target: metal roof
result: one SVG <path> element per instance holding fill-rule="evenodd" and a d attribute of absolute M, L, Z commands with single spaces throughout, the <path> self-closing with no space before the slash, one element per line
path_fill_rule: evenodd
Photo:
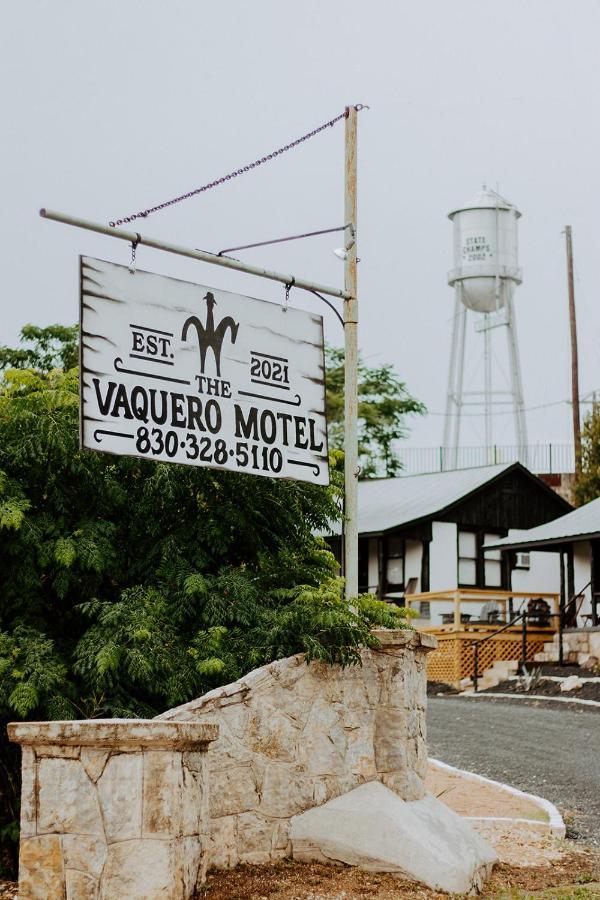
<path fill-rule="evenodd" d="M 435 473 L 384 479 L 367 479 L 358 483 L 358 518 L 360 534 L 381 533 L 393 528 L 432 516 L 442 511 L 483 486 L 514 466 L 515 462 L 506 464 Z M 337 522 L 330 533 L 339 534 L 341 525 Z"/>
<path fill-rule="evenodd" d="M 600 537 L 600 497 L 548 523 L 526 530 L 521 531 L 513 536 L 485 545 L 485 548 L 518 549 L 532 549 L 559 544 L 582 541 Z"/>

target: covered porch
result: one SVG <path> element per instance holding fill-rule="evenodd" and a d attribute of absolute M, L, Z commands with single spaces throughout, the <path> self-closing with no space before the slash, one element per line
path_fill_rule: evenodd
<path fill-rule="evenodd" d="M 417 613 L 414 623 L 418 630 L 436 635 L 439 647 L 428 655 L 427 679 L 459 687 L 463 679 L 474 677 L 476 656 L 479 675 L 498 661 L 532 662 L 536 654 L 543 651 L 545 643 L 551 641 L 559 627 L 560 613 L 560 597 L 558 593 L 468 589 L 451 589 L 442 591 L 432 591 L 405 596 L 405 604 Z M 421 618 L 424 603 L 430 616 L 433 604 L 442 604 L 441 624 L 430 625 L 429 618 Z"/>

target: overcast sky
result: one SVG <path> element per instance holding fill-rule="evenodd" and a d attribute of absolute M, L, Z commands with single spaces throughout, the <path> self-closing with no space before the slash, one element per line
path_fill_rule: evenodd
<path fill-rule="evenodd" d="M 526 407 L 545 405 L 528 413 L 529 442 L 570 442 L 570 407 L 566 404 L 570 391 L 570 360 L 563 228 L 573 225 L 582 396 L 600 386 L 599 148 L 600 4 L 595 0 L 393 0 L 207 2 L 184 0 L 23 0 L 3 5 L 0 53 L 2 116 L 0 219 L 3 281 L 0 343 L 14 343 L 22 324 L 74 323 L 78 315 L 78 253 L 128 263 L 130 250 L 123 243 L 39 219 L 42 205 L 105 223 L 205 183 L 289 141 L 338 114 L 348 102 L 371 105 L 359 117 L 359 245 L 360 345 L 369 363 L 391 362 L 413 393 L 427 404 L 431 415 L 414 423 L 410 443 L 415 446 L 439 445 L 442 436 L 453 299 L 445 274 L 452 265 L 452 228 L 446 213 L 466 202 L 486 182 L 520 208 L 520 261 L 525 277 L 515 299 Z M 343 223 L 343 123 L 257 171 L 143 221 L 141 232 L 209 250 Z M 341 241 L 334 234 L 311 241 L 243 252 L 243 259 L 342 286 L 343 265 L 331 252 Z M 273 300 L 283 300 L 282 286 L 142 248 L 138 252 L 139 267 Z M 510 416 L 495 417 L 494 441 L 514 443 Z M 463 435 L 466 443 L 483 443 L 483 419 L 470 417 Z M 327 340 L 342 343 L 341 327 L 323 305 Z M 293 290 L 291 302 L 314 310 L 322 304 Z M 474 389 L 481 374 L 474 352 L 466 386 Z"/>

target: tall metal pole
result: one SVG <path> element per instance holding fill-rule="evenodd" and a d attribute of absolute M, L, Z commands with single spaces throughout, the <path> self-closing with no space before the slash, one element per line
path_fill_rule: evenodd
<path fill-rule="evenodd" d="M 571 342 L 571 369 L 572 391 L 572 409 L 576 475 L 579 475 L 581 470 L 581 441 L 578 360 L 578 354 L 573 269 L 572 233 L 571 226 L 565 226 L 567 265 L 567 270 L 569 305 L 570 334 Z"/>
<path fill-rule="evenodd" d="M 510 366 L 511 387 L 516 438 L 519 450 L 519 461 L 524 465 L 528 465 L 527 452 L 528 454 L 527 433 L 520 362 L 513 297 L 514 288 L 512 284 L 505 282 L 505 301 L 508 315 L 506 324 L 507 332 L 508 350 Z"/>
<path fill-rule="evenodd" d="M 358 311 L 357 288 L 357 109 L 349 105 L 345 122 L 345 222 L 347 226 L 345 269 L 345 291 L 347 298 L 344 302 L 345 370 L 344 408 L 345 422 L 344 442 L 345 462 L 345 535 L 344 552 L 345 574 L 345 595 L 348 600 L 358 595 L 358 384 Z"/>

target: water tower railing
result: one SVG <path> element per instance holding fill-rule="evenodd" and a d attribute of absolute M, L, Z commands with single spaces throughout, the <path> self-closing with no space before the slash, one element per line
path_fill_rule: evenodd
<path fill-rule="evenodd" d="M 499 464 L 507 464 L 518 461 L 537 474 L 556 474 L 571 473 L 575 471 L 573 446 L 569 444 L 558 444 L 550 443 L 530 445 L 520 449 L 518 445 L 467 446 L 458 448 L 450 447 L 407 447 L 399 444 L 395 449 L 402 464 L 402 474 L 407 475 L 432 473 Z"/>

